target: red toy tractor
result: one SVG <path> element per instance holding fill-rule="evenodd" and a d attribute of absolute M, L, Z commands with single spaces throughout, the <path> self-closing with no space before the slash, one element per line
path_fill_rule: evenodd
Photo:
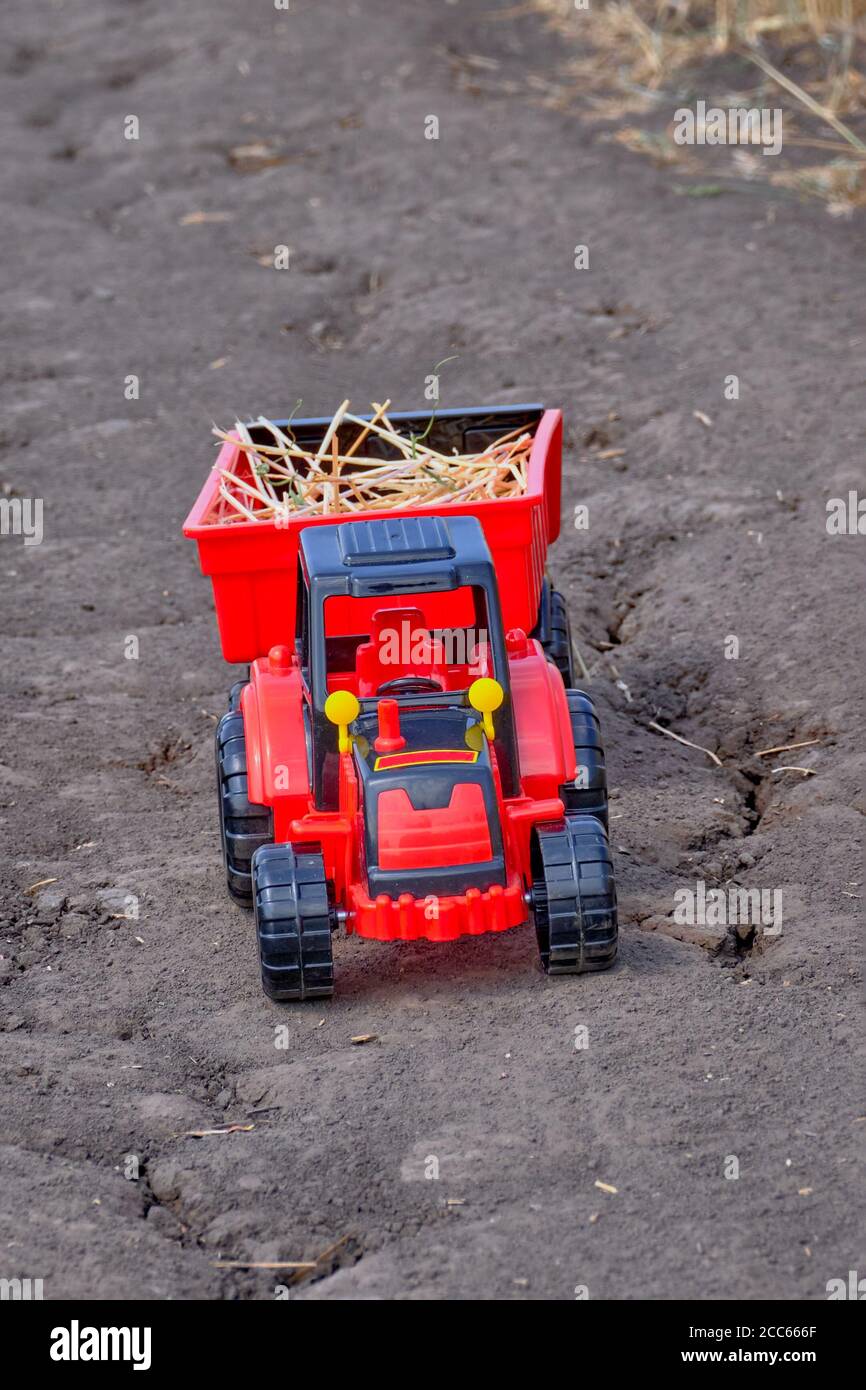
<path fill-rule="evenodd" d="M 212 577 L 224 654 L 229 661 L 251 662 L 249 679 L 236 683 L 216 733 L 219 810 L 228 890 L 237 902 L 254 907 L 264 991 L 275 1000 L 299 1000 L 333 993 L 332 936 L 337 927 L 374 939 L 442 941 L 534 923 L 543 969 L 553 975 L 607 969 L 617 951 L 616 897 L 607 829 L 606 774 L 598 720 L 590 697 L 574 687 L 568 617 L 562 597 L 544 577 L 546 549 L 559 533 L 562 414 L 526 407 L 441 411 L 431 427 L 439 449 L 470 450 L 521 426 L 534 434 L 526 491 L 520 497 L 368 514 L 361 520 L 310 516 L 282 526 L 262 520 L 217 525 L 219 474 L 211 474 L 184 528 L 198 543 L 203 571 Z M 327 420 L 291 421 L 292 432 L 306 446 L 321 441 Z M 239 471 L 247 463 L 240 441 L 224 445 L 219 467 Z M 419 413 L 390 415 L 390 420 L 415 433 L 428 423 Z"/>

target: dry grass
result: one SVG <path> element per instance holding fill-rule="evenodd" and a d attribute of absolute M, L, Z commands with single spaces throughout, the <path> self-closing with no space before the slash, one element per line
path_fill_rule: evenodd
<path fill-rule="evenodd" d="M 837 159 L 826 165 L 819 165 L 779 172 L 770 176 L 770 182 L 776 186 L 791 188 L 799 192 L 823 199 L 827 204 L 828 211 L 835 216 L 847 216 L 853 208 L 866 208 L 866 160 Z"/>
<path fill-rule="evenodd" d="M 778 0 L 641 0 L 618 0 L 577 11 L 572 0 L 533 0 L 533 9 L 546 15 L 555 26 L 576 36 L 582 35 L 608 51 L 600 55 L 608 72 L 625 70 L 632 82 L 654 91 L 686 64 L 739 47 L 753 47 L 764 39 L 784 41 L 788 45 L 812 44 L 823 54 L 828 109 L 842 112 L 851 100 L 862 111 L 862 76 L 856 73 L 853 91 L 848 82 L 855 44 L 866 39 L 866 0 L 792 0 L 782 9 Z M 597 71 L 597 64 L 590 60 L 586 70 Z"/>
<path fill-rule="evenodd" d="M 866 145 L 847 122 L 866 112 L 866 78 L 859 67 L 866 64 L 866 0 L 765 0 L 591 0 L 588 10 L 575 9 L 574 0 L 532 0 L 531 8 L 581 47 L 565 65 L 562 84 L 548 94 L 549 105 L 566 106 L 582 100 L 602 120 L 620 121 L 666 106 L 686 83 L 688 71 L 733 52 L 753 63 L 759 91 L 723 92 L 716 105 L 779 105 L 785 110 L 786 145 L 813 145 L 847 157 L 807 169 L 779 172 L 766 160 L 760 173 L 771 182 L 824 198 L 834 213 L 864 205 Z M 687 152 L 663 134 L 640 130 L 632 124 L 613 138 L 665 165 L 678 163 L 683 173 L 694 166 Z M 799 136 L 799 121 L 810 122 L 812 127 Z M 798 83 L 789 73 L 792 63 L 801 79 Z M 743 162 L 731 172 L 745 172 Z"/>
<path fill-rule="evenodd" d="M 238 420 L 230 434 L 215 427 L 213 432 L 222 443 L 241 443 L 232 469 L 220 468 L 220 504 L 212 520 L 218 525 L 247 521 L 270 521 L 282 524 L 303 516 L 359 514 L 422 506 L 439 507 L 522 495 L 525 491 L 532 435 L 524 430 L 512 430 L 475 454 L 444 454 L 433 447 L 424 435 L 406 436 L 391 424 L 387 412 L 390 402 L 373 405 L 373 418 L 366 420 L 350 413 L 348 399 L 336 411 L 316 450 L 299 444 L 290 422 L 280 427 L 260 416 L 255 425 L 270 442 L 254 441 L 247 426 Z M 373 441 L 378 447 L 375 454 L 368 452 Z"/>

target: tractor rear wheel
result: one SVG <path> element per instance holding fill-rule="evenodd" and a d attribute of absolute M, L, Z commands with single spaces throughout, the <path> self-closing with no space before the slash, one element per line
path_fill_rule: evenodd
<path fill-rule="evenodd" d="M 539 825 L 534 829 L 531 852 L 531 898 L 542 969 L 552 975 L 586 973 L 608 969 L 616 960 L 618 936 L 616 896 L 611 852 L 606 832 L 595 816 L 582 816 Z"/>
<path fill-rule="evenodd" d="M 546 656 L 559 670 L 567 688 L 573 686 L 575 679 L 571 638 L 570 621 L 564 596 L 553 587 L 546 577 L 543 582 L 536 625 L 530 635 L 540 641 Z"/>
<path fill-rule="evenodd" d="M 273 836 L 271 812 L 267 807 L 251 803 L 248 797 L 247 764 L 243 717 L 241 713 L 230 709 L 219 722 L 216 732 L 217 787 L 223 855 L 228 889 L 231 896 L 243 906 L 252 907 L 253 893 L 250 868 L 253 855 L 259 847 L 270 843 Z"/>
<path fill-rule="evenodd" d="M 269 844 L 257 850 L 252 863 L 255 915 L 263 988 L 270 998 L 281 1001 L 299 1001 L 330 996 L 334 990 L 332 936 L 337 920 L 332 884 L 326 877 L 322 853 L 318 845 Z"/>
<path fill-rule="evenodd" d="M 592 699 L 583 691 L 568 689 L 567 696 L 573 745 L 577 770 L 575 778 L 558 789 L 567 815 L 594 815 L 607 829 L 608 823 L 608 800 L 605 758 L 599 722 Z"/>

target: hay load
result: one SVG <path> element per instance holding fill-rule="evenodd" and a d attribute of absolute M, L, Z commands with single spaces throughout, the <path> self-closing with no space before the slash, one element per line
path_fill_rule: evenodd
<path fill-rule="evenodd" d="M 218 525 L 255 521 L 286 522 L 308 516 L 363 514 L 412 507 L 442 508 L 453 504 L 522 496 L 526 492 L 528 462 L 534 434 L 520 427 L 500 436 L 477 453 L 441 452 L 428 443 L 429 426 L 422 434 L 404 433 L 390 422 L 387 412 L 391 401 L 372 405 L 372 418 L 364 419 L 351 413 L 346 399 L 334 414 L 316 449 L 301 446 L 289 421 L 279 425 L 260 416 L 254 423 L 255 440 L 246 424 L 236 422 L 231 432 L 213 428 L 220 442 L 239 442 L 238 467 L 230 471 L 219 467 L 221 504 L 213 520 Z"/>

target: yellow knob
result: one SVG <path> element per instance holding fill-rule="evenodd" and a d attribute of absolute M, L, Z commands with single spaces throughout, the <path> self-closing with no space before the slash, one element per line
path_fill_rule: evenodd
<path fill-rule="evenodd" d="M 349 724 L 357 718 L 360 711 L 360 706 L 357 697 L 349 690 L 338 690 L 333 692 L 327 697 L 324 708 L 326 717 L 334 724 L 338 726 L 339 735 L 338 742 L 340 754 L 348 753 L 352 745 L 352 740 L 348 730 Z"/>
<path fill-rule="evenodd" d="M 492 717 L 492 712 L 500 707 L 504 698 L 504 692 L 502 686 L 493 678 L 483 677 L 473 682 L 468 691 L 468 698 L 473 708 L 482 714 L 482 720 L 485 733 L 491 741 L 494 736 L 494 729 Z"/>

